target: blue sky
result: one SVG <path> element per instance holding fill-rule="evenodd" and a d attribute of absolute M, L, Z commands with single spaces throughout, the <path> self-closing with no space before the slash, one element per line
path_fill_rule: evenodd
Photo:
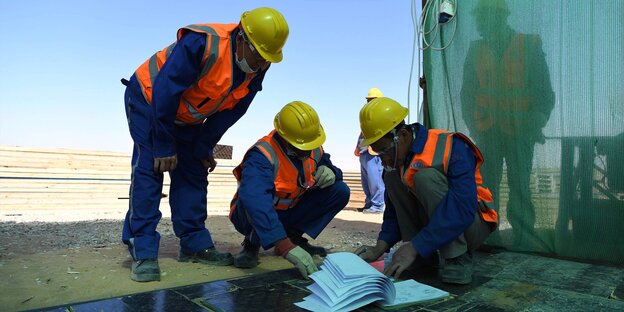
<path fill-rule="evenodd" d="M 284 61 L 271 67 L 266 77 L 263 87 L 245 116 L 227 132 L 220 143 L 234 146 L 234 157 L 240 159 L 248 147 L 271 130 L 273 117 L 282 106 L 293 100 L 301 100 L 315 107 L 328 134 L 324 146 L 336 164 L 346 169 L 358 168 L 358 162 L 352 153 L 359 130 L 358 113 L 369 87 L 378 87 L 387 95 L 406 105 L 412 50 L 413 27 L 410 14 L 411 2 L 406 0 L 388 2 L 363 0 L 323 1 L 138 1 L 75 1 L 0 0 L 0 39 L 2 46 L 0 57 L 0 144 L 33 147 L 55 147 L 130 152 L 132 144 L 123 107 L 123 87 L 118 80 L 129 77 L 139 65 L 155 52 L 174 41 L 177 29 L 192 23 L 237 23 L 242 12 L 261 6 L 271 6 L 282 12 L 290 25 L 290 35 L 284 50 Z M 416 103 L 414 83 L 411 104 Z M 415 109 L 410 118 L 416 119 Z"/>

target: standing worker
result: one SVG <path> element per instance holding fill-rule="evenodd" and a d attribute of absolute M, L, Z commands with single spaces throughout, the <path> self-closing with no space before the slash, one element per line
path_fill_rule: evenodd
<path fill-rule="evenodd" d="M 366 104 L 360 112 L 360 125 L 364 138 L 363 144 L 379 155 L 385 168 L 384 181 L 386 185 L 386 209 L 376 246 L 362 246 L 355 251 L 366 261 L 374 261 L 401 240 L 409 243 L 401 245 L 393 255 L 391 264 L 385 268 L 385 274 L 397 278 L 419 258 L 424 261 L 439 252 L 445 260 L 439 275 L 444 283 L 467 284 L 472 281 L 473 263 L 472 252 L 495 230 L 498 221 L 496 211 L 488 207 L 492 202 L 491 192 L 483 186 L 479 169 L 483 159 L 477 147 L 463 134 L 434 129 L 428 129 L 418 123 L 406 125 L 404 120 L 409 110 L 390 98 L 380 97 Z"/>
<path fill-rule="evenodd" d="M 326 136 L 317 114 L 313 108 L 306 103 L 295 101 L 284 106 L 274 119 L 274 131 L 262 138 L 248 150 L 241 164 L 234 169 L 234 174 L 239 182 L 239 187 L 232 201 L 230 219 L 238 231 L 245 236 L 242 250 L 234 259 L 234 266 L 241 268 L 252 268 L 257 266 L 259 259 L 259 247 L 266 249 L 274 246 L 276 254 L 285 258 L 298 268 L 302 276 L 306 277 L 317 270 L 312 258 L 313 255 L 326 256 L 325 248 L 310 245 L 302 235 L 306 232 L 311 238 L 316 238 L 338 212 L 348 204 L 350 191 L 346 183 L 342 181 L 342 171 L 333 165 L 328 154 L 321 148 Z"/>
<path fill-rule="evenodd" d="M 126 86 L 125 107 L 131 135 L 134 142 L 129 208 L 125 220 L 122 237 L 133 259 L 131 279 L 141 282 L 160 280 L 160 269 L 157 261 L 160 236 L 156 229 L 161 216 L 159 208 L 163 183 L 163 173 L 168 171 L 171 179 L 169 199 L 174 232 L 180 240 L 179 262 L 198 262 L 216 265 L 232 265 L 232 254 L 217 252 L 209 231 L 205 226 L 207 215 L 207 176 L 216 166 L 212 150 L 225 132 L 246 112 L 256 93 L 262 89 L 262 82 L 269 65 L 282 61 L 282 49 L 290 31 L 282 14 L 271 8 L 263 7 L 242 13 L 239 24 L 197 24 L 184 27 L 177 31 L 177 41 L 158 52 L 140 66 L 129 80 L 121 79 Z"/>
<path fill-rule="evenodd" d="M 384 196 L 385 186 L 382 178 L 383 172 L 383 167 L 380 158 L 375 155 L 371 155 L 368 151 L 368 146 L 362 146 L 363 137 L 361 132 L 354 152 L 355 156 L 359 157 L 361 177 L 361 183 L 365 196 L 365 204 L 363 208 L 358 208 L 357 210 L 364 213 L 380 214 L 384 212 L 385 205 L 384 202 Z M 376 98 L 384 96 L 378 88 L 371 88 L 368 92 L 366 99 L 367 103 Z"/>

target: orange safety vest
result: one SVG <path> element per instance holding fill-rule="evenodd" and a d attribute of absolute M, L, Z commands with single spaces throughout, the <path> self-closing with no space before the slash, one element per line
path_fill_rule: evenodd
<path fill-rule="evenodd" d="M 493 200 L 491 192 L 486 188 L 482 186 L 482 177 L 480 173 L 480 167 L 483 162 L 483 157 L 481 153 L 471 140 L 461 133 L 446 132 L 445 130 L 431 129 L 428 132 L 428 136 L 422 153 L 414 155 L 406 171 L 402 166 L 400 170 L 403 184 L 407 185 L 412 190 L 414 190 L 414 175 L 422 168 L 433 168 L 438 170 L 446 176 L 450 157 L 452 142 L 453 138 L 457 137 L 461 139 L 470 146 L 476 158 L 475 178 L 477 189 L 478 211 L 486 222 L 497 224 L 498 220 L 497 212 L 489 207 L 486 203 L 492 206 Z"/>
<path fill-rule="evenodd" d="M 505 134 L 519 134 L 531 121 L 529 106 L 532 102 L 531 91 L 528 87 L 529 71 L 527 67 L 530 61 L 528 58 L 532 49 L 538 45 L 538 36 L 532 38 L 522 34 L 517 34 L 512 38 L 501 59 L 496 55 L 484 41 L 479 45 L 477 57 L 474 64 L 476 70 L 479 86 L 475 93 L 477 108 L 473 114 L 476 124 L 476 128 L 480 131 L 485 131 L 497 125 Z"/>
<path fill-rule="evenodd" d="M 231 91 L 233 81 L 232 72 L 235 65 L 231 45 L 231 33 L 239 26 L 235 24 L 197 24 L 187 26 L 178 30 L 177 36 L 178 40 L 188 31 L 206 34 L 206 46 L 204 56 L 201 63 L 202 67 L 197 81 L 182 94 L 176 117 L 175 123 L 179 125 L 190 124 L 199 124 L 204 121 L 206 117 L 220 111 L 231 109 L 243 98 L 249 93 L 247 86 L 255 74 L 247 74 L 244 83 Z M 160 70 L 178 41 L 172 44 L 155 54 L 141 65 L 135 73 L 137 77 L 144 96 L 148 103 L 152 103 L 153 85 Z"/>
<path fill-rule="evenodd" d="M 360 143 L 362 140 L 362 136 L 363 136 L 361 132 L 360 133 L 355 147 L 354 154 L 357 158 L 358 157 L 362 154 L 360 152 L 361 146 L 360 148 Z"/>
<path fill-rule="evenodd" d="M 315 183 L 314 176 L 317 166 L 323 154 L 323 149 L 320 147 L 311 151 L 309 157 L 303 161 L 303 168 L 306 184 L 302 186 L 299 179 L 299 173 L 297 169 L 280 145 L 275 137 L 276 131 L 274 130 L 268 135 L 257 141 L 249 150 L 256 148 L 265 155 L 272 165 L 273 169 L 275 192 L 273 196 L 273 205 L 275 210 L 286 210 L 296 205 L 300 199 L 306 192 Z M 242 168 L 243 162 L 233 170 L 233 173 L 240 185 L 242 177 Z M 235 208 L 238 198 L 238 192 L 236 192 L 231 203 L 230 217 Z"/>

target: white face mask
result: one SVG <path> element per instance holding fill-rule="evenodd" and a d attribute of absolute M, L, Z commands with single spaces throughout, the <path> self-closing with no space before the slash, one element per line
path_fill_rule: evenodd
<path fill-rule="evenodd" d="M 256 70 L 253 70 L 249 65 L 247 62 L 247 61 L 243 56 L 242 60 L 238 60 L 238 58 L 236 55 L 235 58 L 236 63 L 240 69 L 244 72 L 249 74 L 252 73 L 256 72 Z M 244 55 L 244 52 L 243 53 Z"/>
<path fill-rule="evenodd" d="M 243 48 L 242 51 L 242 60 L 239 60 L 237 54 L 235 54 L 235 60 L 238 67 L 244 72 L 249 74 L 251 73 L 255 73 L 256 71 L 257 70 L 253 70 L 249 65 L 245 57 L 244 53 L 245 53 Z M 243 41 L 245 41 L 244 38 Z M 244 42 L 245 44 L 247 43 L 245 42 Z"/>

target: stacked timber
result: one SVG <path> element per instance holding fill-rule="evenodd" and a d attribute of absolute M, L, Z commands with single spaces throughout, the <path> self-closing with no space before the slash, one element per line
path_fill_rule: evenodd
<path fill-rule="evenodd" d="M 52 148 L 31 148 L 0 145 L 0 215 L 19 215 L 25 213 L 45 215 L 61 211 L 66 214 L 74 212 L 83 214 L 92 211 L 100 215 L 123 216 L 128 207 L 131 157 L 128 153 Z M 228 213 L 230 201 L 236 190 L 237 183 L 231 172 L 238 162 L 228 159 L 219 159 L 217 168 L 209 176 L 208 203 L 210 215 Z M 352 200 L 350 207 L 355 208 L 364 205 L 359 173 L 354 172 L 344 172 L 345 182 L 352 188 Z M 160 206 L 164 216 L 168 215 L 168 197 L 164 195 Z M 168 175 L 165 175 L 163 194 L 168 194 L 170 182 Z"/>

